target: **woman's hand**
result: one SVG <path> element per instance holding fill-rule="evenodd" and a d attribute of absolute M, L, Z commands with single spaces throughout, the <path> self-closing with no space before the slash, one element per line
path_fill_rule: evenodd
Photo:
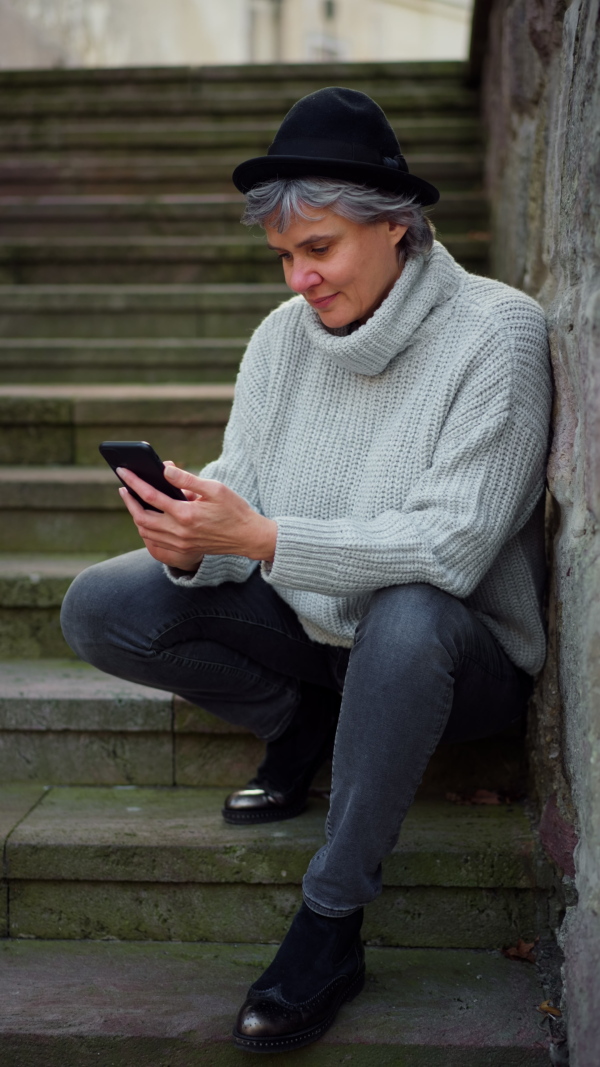
<path fill-rule="evenodd" d="M 182 490 L 187 498 L 186 502 L 174 500 L 150 486 L 128 469 L 119 468 L 117 472 L 120 478 L 146 502 L 159 509 L 163 514 L 144 509 L 124 487 L 119 492 L 137 527 L 139 533 L 151 555 L 162 563 L 186 571 L 196 571 L 204 555 L 241 555 L 252 559 L 272 561 L 275 553 L 277 534 L 277 523 L 260 515 L 239 495 L 220 482 L 199 478 L 167 461 L 164 472 L 168 481 Z"/>

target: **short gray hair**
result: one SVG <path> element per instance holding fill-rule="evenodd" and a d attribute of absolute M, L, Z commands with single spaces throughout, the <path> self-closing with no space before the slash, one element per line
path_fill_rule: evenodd
<path fill-rule="evenodd" d="M 241 221 L 247 226 L 258 225 L 263 227 L 271 220 L 275 221 L 279 234 L 286 230 L 294 217 L 317 221 L 319 216 L 307 214 L 306 208 L 316 210 L 331 209 L 337 214 L 354 222 L 367 225 L 388 220 L 409 228 L 397 247 L 403 259 L 426 254 L 432 247 L 436 229 L 413 197 L 389 192 L 341 180 L 322 178 L 285 178 L 262 183 L 252 188 L 246 195 L 246 205 Z"/>

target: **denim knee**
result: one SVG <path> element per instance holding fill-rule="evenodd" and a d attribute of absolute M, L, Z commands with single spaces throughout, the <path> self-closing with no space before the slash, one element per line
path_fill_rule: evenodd
<path fill-rule="evenodd" d="M 356 632 L 356 647 L 366 640 L 378 648 L 378 658 L 384 658 L 388 661 L 414 659 L 420 660 L 435 655 L 436 649 L 456 659 L 461 642 L 460 635 L 469 614 L 462 602 L 434 586 L 423 583 L 412 583 L 406 585 L 386 587 L 375 592 Z"/>

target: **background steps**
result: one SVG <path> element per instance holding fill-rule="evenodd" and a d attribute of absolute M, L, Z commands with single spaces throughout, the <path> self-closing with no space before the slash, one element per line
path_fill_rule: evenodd
<path fill-rule="evenodd" d="M 238 338 L 253 330 L 269 311 L 291 295 L 284 284 L 229 284 L 193 285 L 74 285 L 0 286 L 0 336 L 4 338 L 21 337 L 57 338 L 72 337 L 103 338 L 167 336 L 189 338 L 216 336 Z"/>
<path fill-rule="evenodd" d="M 220 454 L 223 430 L 229 416 L 234 388 L 228 385 L 142 386 L 35 386 L 0 386 L 0 419 L 4 428 L 0 446 L 0 464 L 93 465 L 108 469 L 98 451 L 99 442 L 106 439 L 137 440 L 149 439 L 162 457 L 197 469 Z"/>
<path fill-rule="evenodd" d="M 237 192 L 202 194 L 188 191 L 184 194 L 145 196 L 140 194 L 93 196 L 49 196 L 32 199 L 22 196 L 0 196 L 0 223 L 3 236 L 28 236 L 37 238 L 92 235 L 106 237 L 114 229 L 115 234 L 178 236 L 225 234 L 241 237 L 247 236 L 248 230 L 239 226 L 244 200 Z M 443 235 L 447 232 L 465 233 L 470 227 L 484 229 L 487 222 L 487 206 L 483 194 L 480 190 L 467 195 L 460 193 L 446 193 L 440 202 L 428 211 Z"/>
<path fill-rule="evenodd" d="M 0 338 L 0 383 L 7 383 L 119 383 L 136 384 L 158 382 L 165 383 L 234 382 L 246 344 L 245 339 L 232 337 L 212 338 L 185 337 L 99 338 L 58 338 Z"/>
<path fill-rule="evenodd" d="M 0 554 L 0 659 L 28 660 L 46 656 L 53 657 L 73 657 L 72 653 L 63 638 L 59 622 L 60 605 L 71 581 L 85 567 L 104 558 L 104 554 L 76 556 L 72 554 L 29 554 L 21 551 L 15 554 Z"/>
<path fill-rule="evenodd" d="M 50 784 L 229 786 L 243 784 L 253 776 L 265 748 L 250 732 L 231 725 L 176 696 L 114 678 L 74 659 L 30 659 L 0 661 L 0 782 L 35 781 Z M 444 799 L 447 791 L 472 793 L 481 787 L 517 799 L 524 794 L 526 775 L 520 735 L 514 730 L 494 739 L 439 747 L 426 771 L 419 793 L 420 799 Z M 57 571 L 51 578 L 42 566 L 29 572 L 39 580 L 28 585 L 26 576 L 19 577 L 21 591 L 12 589 L 13 600 L 21 603 L 20 618 L 35 612 L 34 589 L 46 603 L 54 599 L 54 619 L 57 631 L 61 599 L 78 564 L 72 560 L 70 573 Z M 316 788 L 328 788 L 330 770 L 326 766 L 315 781 Z M 10 632 L 11 608 L 4 609 L 5 627 Z M 0 587 L 11 591 L 6 578 Z M 21 606 L 28 598 L 30 607 Z"/>
<path fill-rule="evenodd" d="M 229 1044 L 232 1024 L 249 986 L 269 963 L 274 949 L 260 945 L 204 945 L 85 943 L 57 941 L 10 941 L 0 946 L 3 980 L 10 994 L 0 998 L 0 1038 L 7 1062 L 56 1067 L 86 1067 L 93 1062 L 126 1062 L 129 1067 L 204 1067 L 237 1067 L 242 1055 Z M 355 1067 L 508 1067 L 547 1067 L 549 1050 L 535 1009 L 545 996 L 533 967 L 509 962 L 497 953 L 371 948 L 367 950 L 367 983 L 363 995 L 342 1009 L 335 1024 L 319 1043 L 293 1054 L 298 1066 L 331 1067 L 347 1060 Z M 268 1059 L 272 1067 L 289 1067 L 290 1054 L 274 1054 Z"/>
<path fill-rule="evenodd" d="M 60 283 L 122 284 L 190 284 L 240 282 L 279 283 L 281 278 L 281 264 L 278 256 L 267 247 L 262 236 L 164 237 L 128 236 L 115 237 L 72 237 L 41 241 L 37 237 L 0 241 L 0 285 Z M 478 266 L 485 269 L 488 254 L 487 241 L 482 238 L 450 234 L 445 241 L 448 251 L 468 269 L 476 272 Z"/>
<path fill-rule="evenodd" d="M 47 787 L 38 802 L 8 835 L 5 847 L 5 880 L 7 884 L 9 936 L 142 940 L 279 941 L 300 901 L 300 883 L 308 861 L 324 839 L 325 801 L 314 799 L 302 818 L 268 826 L 236 828 L 222 824 L 222 789 L 151 789 L 139 787 Z M 384 893 L 368 910 L 365 922 L 366 941 L 395 946 L 500 948 L 520 935 L 528 940 L 547 931 L 550 875 L 520 805 L 458 808 L 448 802 L 416 801 L 406 819 L 400 843 L 384 864 Z"/>

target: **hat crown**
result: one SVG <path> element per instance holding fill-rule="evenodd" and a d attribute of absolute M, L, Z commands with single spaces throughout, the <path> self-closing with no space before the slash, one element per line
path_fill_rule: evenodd
<path fill-rule="evenodd" d="M 396 136 L 381 107 L 365 93 L 344 87 L 329 87 L 315 91 L 295 103 L 285 117 L 268 151 L 269 155 L 289 154 L 292 144 L 306 146 L 300 154 L 315 155 L 329 154 L 319 150 L 323 144 L 343 145 L 356 148 L 350 158 L 368 158 L 383 163 L 385 159 L 394 160 L 398 155 L 402 159 L 400 147 Z M 311 142 L 315 149 L 310 151 Z"/>

